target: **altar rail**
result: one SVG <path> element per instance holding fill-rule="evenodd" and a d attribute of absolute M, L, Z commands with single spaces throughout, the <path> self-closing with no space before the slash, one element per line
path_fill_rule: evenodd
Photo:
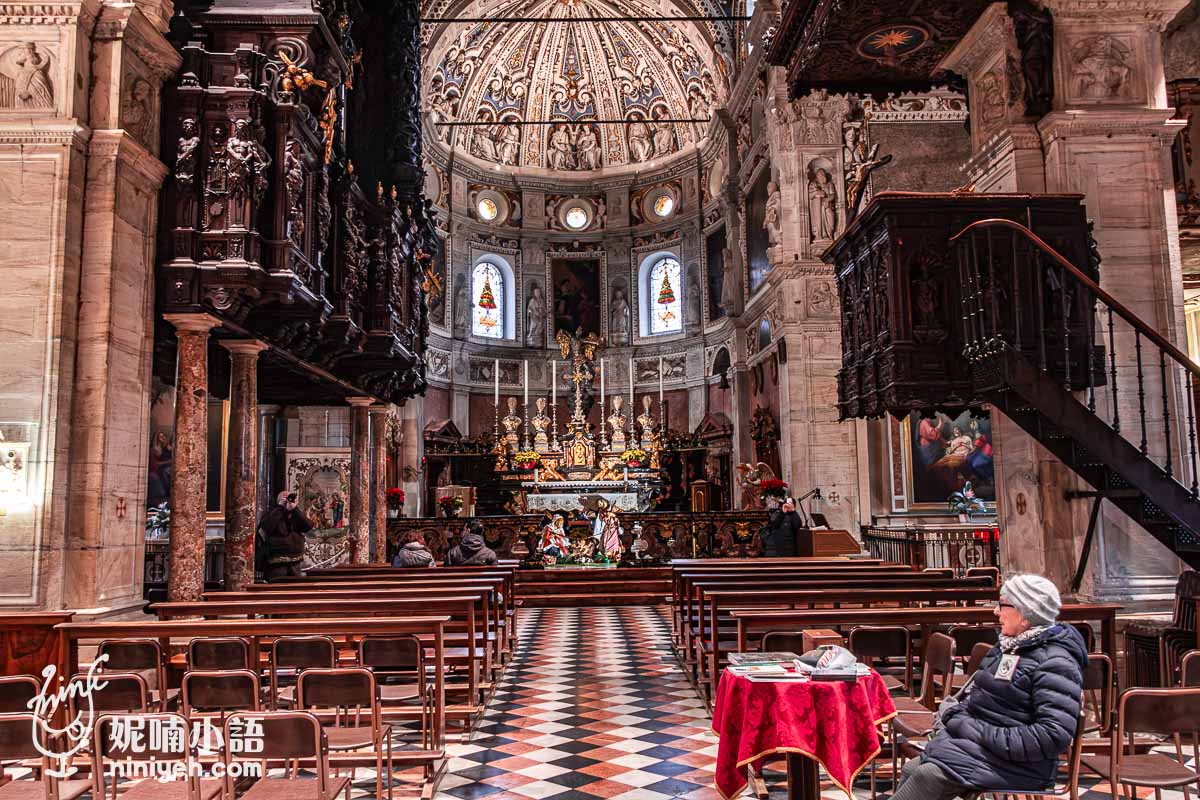
<path fill-rule="evenodd" d="M 695 512 L 663 512 L 620 513 L 618 517 L 626 533 L 626 546 L 631 542 L 635 523 L 640 522 L 647 547 L 646 554 L 655 558 L 752 557 L 762 553 L 758 533 L 767 522 L 766 511 Z M 460 529 L 465 519 L 423 518 L 398 518 L 388 522 L 389 554 L 394 553 L 401 538 L 410 531 L 420 532 L 437 560 L 443 560 L 454 536 Z M 512 547 L 527 536 L 539 532 L 543 517 L 539 514 L 468 518 L 483 524 L 485 540 L 500 558 L 520 558 Z"/>
<path fill-rule="evenodd" d="M 889 528 L 870 526 L 862 526 L 862 542 L 870 555 L 891 562 L 908 564 L 919 570 L 929 568 L 953 568 L 957 574 L 963 574 L 969 567 L 986 566 L 999 567 L 999 527 L 989 524 L 974 526 L 967 525 L 912 528 Z"/>

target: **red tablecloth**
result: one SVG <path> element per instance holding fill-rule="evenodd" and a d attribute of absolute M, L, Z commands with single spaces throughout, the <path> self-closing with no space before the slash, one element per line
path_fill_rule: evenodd
<path fill-rule="evenodd" d="M 720 681 L 713 719 L 713 731 L 720 737 L 716 766 L 716 789 L 728 800 L 740 793 L 747 786 L 747 766 L 775 753 L 799 753 L 819 761 L 835 784 L 847 792 L 855 777 L 881 750 L 876 725 L 896 715 L 894 703 L 878 674 L 873 671 L 856 682 L 757 682 L 725 671 Z"/>

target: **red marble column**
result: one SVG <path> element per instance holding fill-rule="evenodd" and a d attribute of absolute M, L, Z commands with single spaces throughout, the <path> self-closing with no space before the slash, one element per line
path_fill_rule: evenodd
<path fill-rule="evenodd" d="M 364 564 L 369 562 L 370 523 L 369 500 L 370 435 L 368 415 L 368 408 L 374 400 L 369 397 L 352 397 L 347 399 L 351 406 L 351 442 L 349 520 L 350 564 Z"/>
<path fill-rule="evenodd" d="M 371 515 L 370 532 L 374 555 L 372 560 L 376 563 L 387 563 L 387 536 L 386 469 L 388 414 L 388 407 L 384 405 L 374 405 L 369 408 L 370 420 L 371 455 L 370 500 L 374 505 Z"/>
<path fill-rule="evenodd" d="M 258 443 L 257 394 L 257 366 L 259 353 L 268 346 L 256 340 L 221 341 L 221 345 L 231 353 L 229 424 L 226 459 L 224 587 L 226 591 L 241 591 L 245 586 L 254 582 L 254 536 L 258 515 L 257 492 Z"/>
<path fill-rule="evenodd" d="M 171 491 L 171 516 L 169 558 L 168 597 L 170 601 L 197 601 L 201 599 L 204 583 L 207 473 L 208 383 L 207 346 L 211 329 L 219 324 L 219 320 L 206 314 L 177 314 L 164 316 L 176 328 L 178 342 L 175 417 L 174 462 Z"/>

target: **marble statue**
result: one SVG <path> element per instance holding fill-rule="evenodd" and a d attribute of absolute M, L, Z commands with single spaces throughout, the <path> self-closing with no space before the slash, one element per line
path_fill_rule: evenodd
<path fill-rule="evenodd" d="M 574 169 L 576 161 L 573 144 L 567 126 L 563 124 L 555 125 L 549 137 L 547 152 L 547 166 L 552 169 L 563 170 Z"/>
<path fill-rule="evenodd" d="M 607 422 L 612 430 L 611 437 L 611 449 L 616 450 L 626 450 L 626 429 L 630 420 L 622 411 L 624 399 L 622 395 L 618 394 L 612 398 L 612 412 L 607 418 Z"/>
<path fill-rule="evenodd" d="M 764 226 L 768 234 L 769 243 L 771 247 L 779 246 L 781 235 L 780 229 L 781 225 L 782 202 L 781 195 L 778 185 L 774 182 L 769 182 L 765 213 Z"/>
<path fill-rule="evenodd" d="M 519 438 L 519 432 L 521 425 L 521 418 L 517 412 L 518 401 L 516 397 L 511 396 L 506 399 L 508 414 L 501 418 L 500 424 L 503 431 L 501 439 L 507 451 L 512 452 L 520 449 Z"/>
<path fill-rule="evenodd" d="M 653 136 L 654 151 L 655 155 L 662 156 L 669 154 L 675 150 L 673 129 L 670 123 L 661 122 L 655 124 Z"/>
<path fill-rule="evenodd" d="M 497 149 L 500 163 L 507 165 L 514 166 L 518 164 L 520 148 L 521 131 L 519 126 L 510 122 L 502 125 Z"/>
<path fill-rule="evenodd" d="M 623 346 L 629 344 L 630 332 L 630 310 L 623 286 L 614 288 L 610 305 L 610 315 L 609 338 L 610 343 L 615 346 Z"/>
<path fill-rule="evenodd" d="M 545 317 L 546 305 L 542 288 L 535 281 L 532 285 L 532 290 L 526 306 L 526 323 L 525 344 L 529 347 L 543 347 L 545 342 Z"/>
<path fill-rule="evenodd" d="M 632 117 L 633 121 L 628 128 L 628 140 L 631 159 L 636 162 L 644 162 L 654 155 L 654 145 L 650 130 L 640 114 L 636 113 Z"/>
<path fill-rule="evenodd" d="M 735 252 L 726 246 L 723 251 L 723 270 L 719 305 L 731 316 L 738 312 L 742 286 L 741 271 L 735 263 Z"/>
<path fill-rule="evenodd" d="M 833 240 L 835 232 L 835 212 L 836 192 L 830 175 L 824 168 L 817 168 L 808 183 L 808 208 L 812 240 Z"/>
<path fill-rule="evenodd" d="M 595 130 L 591 125 L 581 127 L 575 143 L 578 166 L 579 170 L 595 170 L 601 166 L 601 152 L 597 135 Z"/>
<path fill-rule="evenodd" d="M 551 417 L 546 413 L 547 405 L 546 397 L 537 397 L 535 401 L 536 412 L 530 420 L 530 424 L 534 431 L 534 449 L 539 453 L 547 453 L 550 449 L 548 433 L 551 423 Z"/>

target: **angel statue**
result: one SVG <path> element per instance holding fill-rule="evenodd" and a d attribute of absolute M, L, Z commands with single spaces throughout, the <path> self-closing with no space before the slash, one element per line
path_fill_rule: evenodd
<path fill-rule="evenodd" d="M 775 478 L 774 472 L 770 465 L 760 461 L 755 464 L 743 463 L 735 466 L 738 473 L 738 482 L 741 489 L 741 506 L 742 510 L 755 509 L 765 509 L 765 503 L 762 495 L 761 486 L 761 481 Z"/>

